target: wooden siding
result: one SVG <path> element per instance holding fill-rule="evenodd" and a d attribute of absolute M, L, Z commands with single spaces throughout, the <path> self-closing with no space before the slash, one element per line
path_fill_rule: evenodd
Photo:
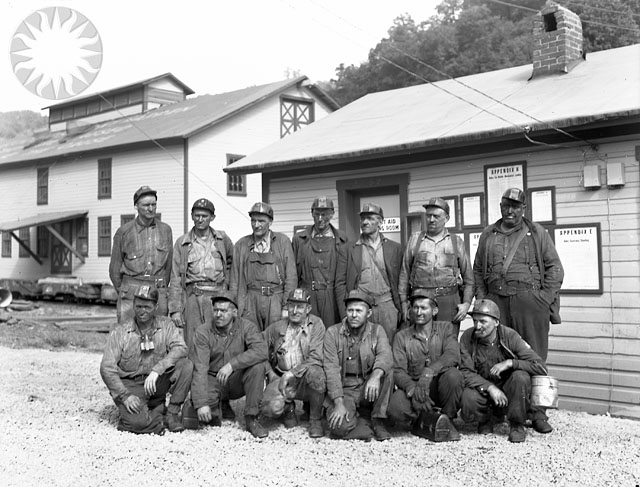
<path fill-rule="evenodd" d="M 22 215 L 27 216 L 50 212 L 87 209 L 89 221 L 88 230 L 89 254 L 83 265 L 74 255 L 72 275 L 94 282 L 109 282 L 108 271 L 109 257 L 98 257 L 98 238 L 97 217 L 112 216 L 112 236 L 120 225 L 120 215 L 134 213 L 132 196 L 141 185 L 148 185 L 158 191 L 158 212 L 162 212 L 162 220 L 177 229 L 182 226 L 182 146 L 172 146 L 162 150 L 156 147 L 125 153 L 103 154 L 112 157 L 112 197 L 108 199 L 98 199 L 98 159 L 103 156 L 87 157 L 72 161 L 49 164 L 49 201 L 47 205 L 36 205 L 36 166 L 28 166 L 3 170 L 0 179 L 0 192 L 3 196 L 4 220 L 15 220 Z M 0 258 L 0 278 L 36 279 L 51 275 L 51 258 L 43 259 L 42 267 L 33 259 L 18 259 L 18 243 L 12 240 L 12 258 Z M 35 249 L 35 231 L 32 231 L 32 249 Z"/>
<path fill-rule="evenodd" d="M 276 213 L 273 229 L 292 235 L 293 226 L 310 223 L 309 207 L 314 196 L 323 194 L 336 198 L 336 180 L 363 176 L 380 176 L 410 172 L 408 212 L 423 212 L 422 203 L 431 196 L 484 192 L 484 166 L 525 160 L 527 165 L 527 187 L 555 186 L 557 224 L 596 223 L 601 224 L 603 295 L 561 295 L 563 324 L 551 326 L 549 359 L 550 372 L 560 379 L 560 407 L 597 413 L 605 413 L 640 418 L 640 176 L 635 153 L 640 140 L 612 142 L 600 141 L 598 156 L 573 148 L 540 150 L 467 159 L 425 161 L 418 164 L 403 164 L 400 158 L 395 166 L 373 171 L 346 171 L 300 177 L 269 179 L 270 200 Z M 599 164 L 603 186 L 595 191 L 585 190 L 582 185 L 582 171 L 585 164 Z M 606 188 L 606 164 L 623 162 L 627 184 L 621 188 Z"/>
<path fill-rule="evenodd" d="M 235 154 L 248 155 L 280 139 L 280 103 L 279 96 L 274 96 L 222 123 L 189 138 L 189 193 L 188 198 L 189 204 L 202 196 L 212 200 L 216 208 L 216 219 L 213 227 L 226 231 L 234 242 L 251 231 L 248 211 L 255 202 L 262 200 L 262 178 L 260 174 L 247 175 L 247 196 L 227 196 L 227 176 L 222 170 L 226 165 L 226 154 Z M 284 95 L 313 98 L 306 90 L 293 87 L 283 93 Z M 322 106 L 316 103 L 316 120 L 329 114 Z M 189 219 L 186 224 L 191 227 L 192 223 Z M 176 228 L 173 233 L 182 232 Z M 280 217 L 276 213 L 275 220 Z"/>

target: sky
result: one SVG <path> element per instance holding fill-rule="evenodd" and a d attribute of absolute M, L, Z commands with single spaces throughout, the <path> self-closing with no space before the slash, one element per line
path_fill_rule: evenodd
<path fill-rule="evenodd" d="M 35 12 L 50 7 L 67 7 L 83 14 L 95 27 L 100 37 L 103 56 L 99 71 L 90 86 L 80 94 L 85 95 L 170 72 L 199 94 L 224 92 L 285 79 L 287 71 L 296 71 L 309 77 L 312 82 L 326 81 L 335 76 L 335 69 L 340 63 L 356 65 L 367 59 L 369 50 L 385 37 L 396 16 L 407 13 L 418 23 L 434 15 L 439 0 L 233 0 L 219 1 L 117 0 L 103 1 L 57 0 L 53 2 L 34 0 L 3 0 L 0 4 L 0 31 L 6 51 L 4 62 L 0 63 L 0 112 L 24 109 L 38 111 L 61 100 L 43 98 L 27 90 L 14 74 L 15 35 L 24 20 Z M 30 44 L 32 54 L 39 46 L 39 60 L 54 58 L 43 48 L 61 45 L 56 42 Z M 30 65 L 38 73 L 44 71 L 42 63 Z M 56 64 L 59 70 L 64 71 L 62 60 Z"/>

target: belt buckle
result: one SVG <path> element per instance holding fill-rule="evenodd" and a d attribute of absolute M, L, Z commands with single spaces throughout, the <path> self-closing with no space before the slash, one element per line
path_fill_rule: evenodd
<path fill-rule="evenodd" d="M 261 294 L 264 296 L 271 296 L 272 294 L 271 286 L 261 286 Z"/>
<path fill-rule="evenodd" d="M 313 280 L 311 282 L 311 290 L 313 291 L 317 291 L 316 287 L 315 286 L 316 282 L 317 281 Z"/>

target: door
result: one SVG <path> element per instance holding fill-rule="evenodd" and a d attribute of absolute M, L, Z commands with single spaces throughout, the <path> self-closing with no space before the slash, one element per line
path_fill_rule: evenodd
<path fill-rule="evenodd" d="M 72 252 L 66 247 L 56 238 L 52 236 L 51 243 L 51 272 L 54 274 L 71 274 L 72 270 Z M 54 229 L 68 242 L 72 242 L 72 221 L 63 221 L 53 225 Z"/>
<path fill-rule="evenodd" d="M 381 230 L 385 237 L 398 243 L 402 243 L 401 233 L 400 202 L 400 198 L 398 193 L 386 193 L 374 194 L 362 194 L 358 195 L 359 202 L 358 207 L 360 210 L 365 203 L 374 203 L 378 205 L 383 209 L 384 219 Z"/>

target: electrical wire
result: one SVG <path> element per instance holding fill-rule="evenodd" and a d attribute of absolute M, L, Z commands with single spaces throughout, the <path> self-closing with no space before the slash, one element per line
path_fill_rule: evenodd
<path fill-rule="evenodd" d="M 620 14 L 625 16 L 630 15 L 637 17 L 640 17 L 640 15 L 632 12 L 629 13 L 601 7 L 595 7 L 591 5 L 579 2 L 568 0 L 564 0 L 566 4 L 569 4 L 583 7 L 589 9 L 610 13 Z"/>

